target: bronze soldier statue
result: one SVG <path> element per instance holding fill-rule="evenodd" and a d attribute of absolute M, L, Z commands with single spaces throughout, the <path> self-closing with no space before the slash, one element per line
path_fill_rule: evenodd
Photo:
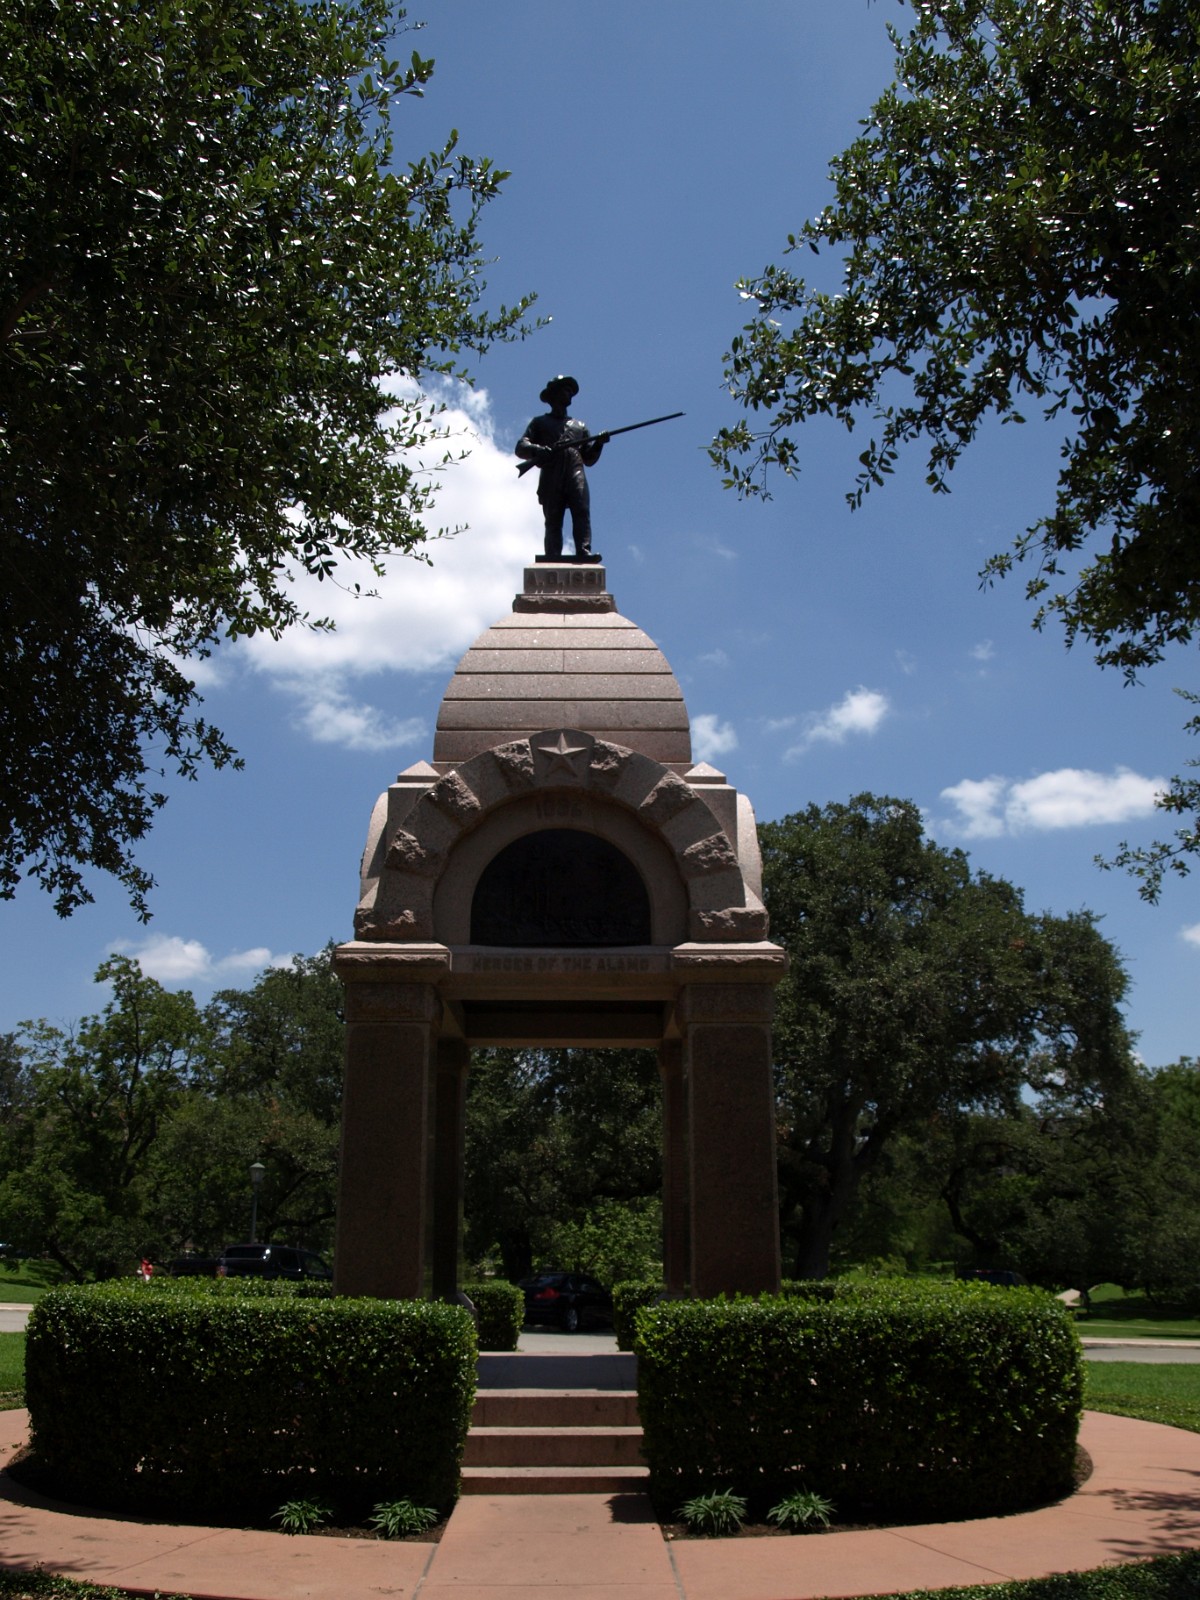
<path fill-rule="evenodd" d="M 585 467 L 595 466 L 610 435 L 606 432 L 592 437 L 582 421 L 568 416 L 568 407 L 580 389 L 574 377 L 560 375 L 549 380 L 539 398 L 550 407 L 550 413 L 533 418 L 516 447 L 516 455 L 539 469 L 538 498 L 543 508 L 545 527 L 545 560 L 563 560 L 563 528 L 565 512 L 570 509 L 575 561 L 597 564 L 602 558 L 591 550 L 590 499 Z"/>

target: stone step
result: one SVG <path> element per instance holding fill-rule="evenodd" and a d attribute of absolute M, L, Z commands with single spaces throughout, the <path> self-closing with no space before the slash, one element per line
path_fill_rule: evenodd
<path fill-rule="evenodd" d="M 477 1392 L 472 1418 L 472 1427 L 541 1428 L 623 1427 L 639 1427 L 636 1390 L 552 1390 L 536 1389 L 490 1389 Z"/>
<path fill-rule="evenodd" d="M 462 1492 L 466 1495 L 618 1494 L 644 1490 L 648 1482 L 648 1471 L 645 1467 L 583 1466 L 537 1467 L 469 1466 L 462 1469 Z"/>
<path fill-rule="evenodd" d="M 636 1390 L 637 1380 L 636 1358 L 633 1354 L 614 1350 L 602 1352 L 575 1354 L 524 1352 L 480 1354 L 477 1360 L 477 1385 L 479 1389 Z"/>
<path fill-rule="evenodd" d="M 637 1467 L 643 1465 L 641 1454 L 642 1430 L 638 1427 L 486 1427 L 472 1427 L 467 1439 L 464 1461 L 470 1467 L 508 1467 L 531 1468 L 562 1467 Z"/>
<path fill-rule="evenodd" d="M 462 1475 L 462 1493 L 484 1495 L 613 1494 L 643 1489 L 649 1476 L 641 1455 L 642 1432 L 638 1418 L 634 1368 L 609 1356 L 589 1357 L 520 1356 L 501 1359 L 478 1389 Z"/>

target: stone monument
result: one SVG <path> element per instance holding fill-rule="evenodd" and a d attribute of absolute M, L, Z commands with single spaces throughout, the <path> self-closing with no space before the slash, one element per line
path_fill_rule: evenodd
<path fill-rule="evenodd" d="M 390 1297 L 451 1296 L 457 1291 L 461 1233 L 464 1106 L 470 1049 L 477 1046 L 631 1046 L 657 1049 L 663 1082 L 664 1264 L 669 1288 L 698 1295 L 775 1290 L 780 1274 L 770 1024 L 774 988 L 787 968 L 784 951 L 769 941 L 752 807 L 713 766 L 692 761 L 689 721 L 680 686 L 653 640 L 617 610 L 602 564 L 543 563 L 527 568 L 512 611 L 481 635 L 462 658 L 441 703 L 432 757 L 403 771 L 374 806 L 364 855 L 354 941 L 338 947 L 334 961 L 346 993 L 346 1072 L 335 1268 L 338 1293 Z"/>

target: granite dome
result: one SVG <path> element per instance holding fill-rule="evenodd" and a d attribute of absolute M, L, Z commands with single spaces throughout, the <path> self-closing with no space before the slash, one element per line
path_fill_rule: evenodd
<path fill-rule="evenodd" d="M 550 728 L 576 728 L 669 765 L 690 766 L 692 759 L 689 720 L 681 689 L 663 653 L 640 627 L 614 610 L 583 609 L 573 610 L 570 595 L 558 599 L 561 610 L 516 610 L 483 632 L 461 659 L 444 696 L 438 717 L 433 756 L 434 764 L 461 763 L 493 747 Z"/>

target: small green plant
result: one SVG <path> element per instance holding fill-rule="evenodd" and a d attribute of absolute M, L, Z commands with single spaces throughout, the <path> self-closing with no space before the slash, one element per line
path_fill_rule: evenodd
<path fill-rule="evenodd" d="M 375 1506 L 368 1522 L 384 1537 L 390 1539 L 425 1533 L 438 1522 L 438 1513 L 430 1507 L 417 1506 L 409 1499 L 401 1499 L 396 1501 L 380 1503 Z"/>
<path fill-rule="evenodd" d="M 736 1534 L 741 1527 L 747 1511 L 746 1498 L 726 1489 L 694 1497 L 679 1507 L 679 1514 L 687 1524 L 691 1532 L 713 1537 Z"/>
<path fill-rule="evenodd" d="M 767 1520 L 789 1531 L 798 1532 L 815 1527 L 828 1528 L 834 1509 L 833 1502 L 816 1492 L 804 1490 L 791 1494 L 772 1508 L 767 1514 Z"/>
<path fill-rule="evenodd" d="M 321 1502 L 305 1499 L 295 1499 L 284 1503 L 271 1519 L 279 1522 L 282 1532 L 293 1535 L 309 1533 L 328 1519 L 332 1514 L 331 1508 Z"/>

